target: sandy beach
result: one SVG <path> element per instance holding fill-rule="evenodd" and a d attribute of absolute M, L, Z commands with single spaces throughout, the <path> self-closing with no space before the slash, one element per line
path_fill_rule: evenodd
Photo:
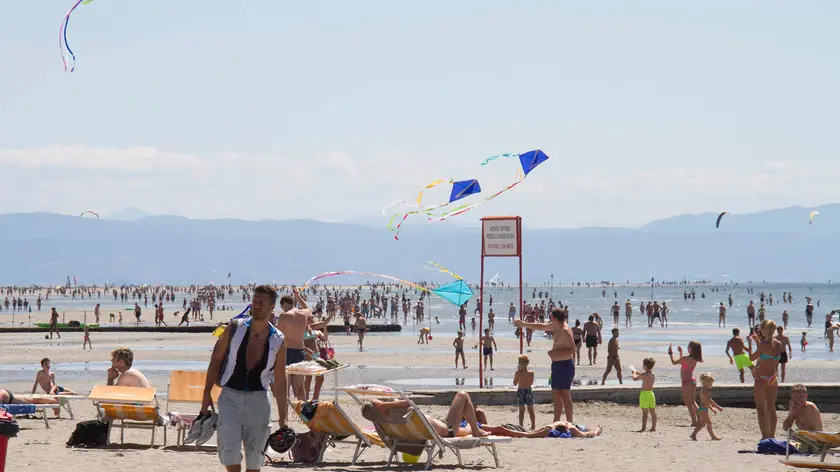
<path fill-rule="evenodd" d="M 738 451 L 754 451 L 759 433 L 753 410 L 730 408 L 714 417 L 716 431 L 724 441 L 712 442 L 701 432 L 699 443 L 690 441 L 687 415 L 684 407 L 660 407 L 658 433 L 635 434 L 640 425 L 640 411 L 635 407 L 606 404 L 576 404 L 575 421 L 588 425 L 605 427 L 603 437 L 594 440 L 520 439 L 500 448 L 502 470 L 553 470 L 570 460 L 570 454 L 590 468 L 612 470 L 618 462 L 624 471 L 660 471 L 682 468 L 701 471 L 716 471 L 723 467 L 737 467 L 744 470 L 766 470 L 779 467 L 776 457 L 765 457 Z M 0 385 L 15 392 L 29 392 L 41 357 L 50 357 L 60 385 L 85 394 L 96 384 L 104 384 L 111 348 L 129 345 L 135 352 L 135 365 L 148 376 L 164 405 L 170 369 L 205 370 L 215 338 L 208 334 L 138 333 L 92 333 L 93 350 L 82 351 L 82 333 L 64 333 L 61 339 L 45 340 L 42 333 L 2 334 L 4 356 L 0 360 Z M 430 345 L 418 345 L 412 336 L 396 334 L 368 335 L 364 352 L 359 352 L 355 335 L 331 334 L 337 360 L 352 365 L 340 374 L 339 382 L 343 386 L 359 383 L 381 383 L 399 389 L 425 385 L 429 388 L 477 388 L 477 361 L 473 335 L 468 335 L 468 370 L 453 368 L 451 339 L 437 336 Z M 147 471 L 192 470 L 222 470 L 213 450 L 163 448 L 160 430 L 155 449 L 137 445 L 149 441 L 148 431 L 127 431 L 126 438 L 131 445 L 94 450 L 67 449 L 64 445 L 77 422 L 65 418 L 53 421 L 48 431 L 41 420 L 21 419 L 21 436 L 10 441 L 7 471 L 28 470 L 36 466 L 55 470 L 84 461 L 86 471 L 97 472 L 112 470 L 117 459 L 121 467 L 140 467 Z M 337 449 L 331 449 L 318 470 L 382 469 L 386 455 L 382 448 L 366 452 L 360 465 L 349 467 L 353 446 L 340 443 Z M 494 370 L 485 372 L 493 387 L 510 387 L 519 344 L 515 339 L 500 339 Z M 641 365 L 641 358 L 655 356 L 659 362 L 656 368 L 659 385 L 676 384 L 679 372 L 668 364 L 665 352 L 647 352 L 628 346 L 621 350 L 625 364 Z M 829 361 L 811 360 L 792 365 L 788 381 L 835 380 Z M 737 373 L 720 353 L 709 354 L 700 371 L 714 372 L 720 384 L 737 382 Z M 549 340 L 535 337 L 530 355 L 539 380 L 547 378 Z M 512 406 L 487 408 L 491 423 L 517 422 L 516 408 Z M 489 454 L 473 450 L 465 452 L 466 465 L 480 468 L 493 466 Z M 604 366 L 580 366 L 577 377 L 586 380 L 600 379 Z M 90 401 L 76 401 L 77 421 L 96 417 Z M 553 410 L 550 405 L 537 405 L 537 425 L 550 422 Z M 824 414 L 825 430 L 840 430 L 840 415 Z M 359 410 L 349 397 L 340 397 L 350 415 L 361 421 Z M 444 456 L 438 467 L 451 468 L 456 465 L 454 456 Z M 433 416 L 445 416 L 444 406 L 423 407 Z M 327 379 L 324 397 L 332 395 L 333 379 Z M 293 421 L 295 430 L 306 431 L 304 424 Z M 181 411 L 193 411 L 195 405 L 180 405 Z M 609 383 L 616 384 L 614 372 Z"/>

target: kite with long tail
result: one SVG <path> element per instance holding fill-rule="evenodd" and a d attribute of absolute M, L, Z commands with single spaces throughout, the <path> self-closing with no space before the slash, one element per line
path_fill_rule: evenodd
<path fill-rule="evenodd" d="M 460 206 L 453 209 L 449 212 L 436 217 L 430 217 L 428 221 L 443 221 L 450 217 L 462 214 L 474 208 L 490 201 L 524 181 L 530 172 L 539 165 L 550 158 L 542 151 L 538 149 L 519 154 L 503 154 L 485 159 L 480 165 L 486 165 L 497 158 L 516 157 L 519 159 L 521 167 L 517 174 L 517 180 L 508 186 L 489 196 L 474 203 Z"/>
<path fill-rule="evenodd" d="M 78 0 L 69 10 L 60 25 L 59 40 L 59 44 L 61 53 L 62 61 L 64 65 L 65 73 L 68 69 L 68 63 L 70 66 L 70 70 L 72 73 L 75 69 L 75 63 L 76 59 L 74 54 L 71 49 L 67 40 L 67 25 L 68 27 L 70 17 L 74 10 L 81 4 L 89 4 L 94 0 Z M 73 62 L 71 64 L 65 52 L 65 48 Z"/>

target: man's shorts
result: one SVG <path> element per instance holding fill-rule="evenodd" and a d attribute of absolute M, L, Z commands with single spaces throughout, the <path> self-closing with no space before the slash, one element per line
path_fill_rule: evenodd
<path fill-rule="evenodd" d="M 575 374 L 575 365 L 573 360 L 569 359 L 570 360 L 558 361 L 553 361 L 551 364 L 551 386 L 552 390 L 570 390 Z"/>
<path fill-rule="evenodd" d="M 296 349 L 286 348 L 286 366 L 291 365 L 305 360 L 305 351 L 302 349 Z"/>
<path fill-rule="evenodd" d="M 754 366 L 750 359 L 748 355 L 743 353 L 735 356 L 734 357 L 735 364 L 738 370 L 740 370 Z"/>
<path fill-rule="evenodd" d="M 258 391 L 246 392 L 223 387 L 217 403 L 219 416 L 218 433 L 218 453 L 221 464 L 225 466 L 229 466 L 241 464 L 243 444 L 245 452 L 245 469 L 252 470 L 259 470 L 264 462 L 263 452 L 270 433 L 270 421 L 271 409 L 266 391 Z"/>
<path fill-rule="evenodd" d="M 490 347 L 484 347 L 483 350 L 483 355 L 486 356 L 492 356 L 493 352 L 492 348 Z"/>
<path fill-rule="evenodd" d="M 587 348 L 593 348 L 597 347 L 598 343 L 598 337 L 595 335 L 587 335 L 585 339 Z"/>

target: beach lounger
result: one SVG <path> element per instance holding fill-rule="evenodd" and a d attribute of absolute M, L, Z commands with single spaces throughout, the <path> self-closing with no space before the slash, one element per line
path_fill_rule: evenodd
<path fill-rule="evenodd" d="M 171 372 L 167 393 L 166 406 L 166 415 L 168 416 L 172 411 L 170 407 L 170 403 L 187 403 L 200 404 L 203 399 L 203 394 L 206 382 L 207 371 L 193 371 L 177 370 Z M 176 445 L 183 445 L 187 434 L 191 426 L 198 414 L 192 414 L 178 413 L 182 421 L 178 423 L 176 430 Z M 210 393 L 215 404 L 221 392 L 221 388 L 215 385 Z"/>
<path fill-rule="evenodd" d="M 99 415 L 101 420 L 108 423 L 108 440 L 106 444 L 110 445 L 110 436 L 111 430 L 115 422 L 119 422 L 120 432 L 120 444 L 124 444 L 124 433 L 125 429 L 150 429 L 152 432 L 150 446 L 154 446 L 155 433 L 156 427 L 162 427 L 164 432 L 164 445 L 166 442 L 166 428 L 157 406 L 144 406 L 121 404 L 100 403 L 98 406 Z"/>
<path fill-rule="evenodd" d="M 794 431 L 792 428 L 788 433 L 788 446 L 785 459 L 779 462 L 790 467 L 829 470 L 836 470 L 840 471 L 840 463 L 834 462 L 825 463 L 825 459 L 827 455 L 832 454 L 832 450 L 840 447 L 840 433 L 831 433 L 820 431 L 812 431 L 802 430 Z M 790 457 L 790 446 L 792 441 L 797 441 L 805 446 L 806 449 L 819 455 L 819 460 L 798 456 Z"/>
<path fill-rule="evenodd" d="M 375 445 L 384 447 L 384 443 L 376 433 L 365 432 L 354 423 L 343 410 L 338 403 L 324 400 L 318 402 L 314 417 L 310 421 L 301 413 L 306 402 L 296 401 L 292 404 L 292 408 L 302 421 L 312 432 L 328 433 L 328 441 L 324 441 L 323 445 L 318 454 L 317 462 L 322 462 L 324 454 L 329 443 L 334 441 L 338 437 L 353 436 L 356 440 L 356 448 L 351 463 L 355 464 L 365 449 Z"/>
<path fill-rule="evenodd" d="M 0 404 L 0 409 L 5 410 L 10 414 L 15 415 L 30 415 L 41 414 L 46 427 L 48 430 L 50 428 L 47 410 L 53 410 L 61 407 L 61 404 Z"/>
<path fill-rule="evenodd" d="M 374 421 L 374 425 L 383 441 L 390 450 L 388 461 L 388 467 L 397 455 L 398 450 L 412 450 L 423 451 L 427 452 L 426 470 L 430 470 L 435 453 L 443 457 L 445 450 L 451 450 L 457 458 L 459 466 L 464 467 L 460 450 L 481 447 L 487 448 L 493 456 L 496 468 L 500 467 L 496 444 L 511 442 L 511 438 L 501 437 L 476 438 L 472 437 L 444 438 L 438 435 L 423 412 L 406 396 L 400 395 L 400 399 L 407 401 L 412 405 L 399 421 Z M 363 410 L 363 416 L 372 420 L 373 416 L 366 415 L 366 406 Z"/>
<path fill-rule="evenodd" d="M 88 397 L 95 405 L 99 403 L 145 405 L 157 404 L 156 393 L 156 388 L 147 388 L 118 386 L 96 385 L 92 390 Z"/>

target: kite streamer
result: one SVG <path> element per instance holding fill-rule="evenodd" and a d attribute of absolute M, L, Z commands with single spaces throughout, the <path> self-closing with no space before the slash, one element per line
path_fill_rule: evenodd
<path fill-rule="evenodd" d="M 75 63 L 76 59 L 74 54 L 69 46 L 67 39 L 67 28 L 71 14 L 80 4 L 89 4 L 94 0 L 78 0 L 69 10 L 60 25 L 59 40 L 61 55 L 65 71 L 66 72 L 68 68 L 68 59 L 64 49 L 66 49 L 72 59 L 72 64 L 70 70 L 72 73 L 75 69 Z"/>
<path fill-rule="evenodd" d="M 97 218 L 99 218 L 101 216 L 97 213 L 90 209 L 83 211 L 79 216 L 81 219 L 84 215 L 89 214 L 90 214 L 96 217 Z"/>
<path fill-rule="evenodd" d="M 413 282 L 388 275 L 368 272 L 356 271 L 336 271 L 332 272 L 327 272 L 314 276 L 303 284 L 300 290 L 305 290 L 315 281 L 325 278 L 342 275 L 360 275 L 387 279 L 402 284 L 415 288 L 428 293 L 434 294 L 450 302 L 457 306 L 460 306 L 469 301 L 473 294 L 469 286 L 461 279 L 434 289 L 429 289 Z"/>
<path fill-rule="evenodd" d="M 487 165 L 490 162 L 500 158 L 519 157 L 520 155 L 521 154 L 513 153 L 505 153 L 503 154 L 502 154 L 491 156 L 484 160 L 481 164 L 483 166 Z"/>
<path fill-rule="evenodd" d="M 400 203 L 416 209 L 403 214 L 400 223 L 394 226 L 394 222 L 400 215 L 394 213 L 389 222 L 388 227 L 389 231 L 396 231 L 395 239 L 399 240 L 399 232 L 402 225 L 410 215 L 424 213 L 430 216 L 432 211 L 445 207 L 456 201 L 473 194 L 482 192 L 479 182 L 475 179 L 461 181 L 445 180 L 439 180 L 431 183 L 426 186 L 420 191 L 416 200 L 417 204 L 415 205 L 401 200 L 395 201 L 383 209 L 383 214 L 387 214 L 388 209 Z M 422 196 L 424 191 L 445 182 L 452 183 L 452 188 L 449 200 L 441 204 L 430 206 L 426 206 L 422 205 Z"/>
<path fill-rule="evenodd" d="M 432 261 L 425 262 L 433 267 L 429 267 L 424 265 L 424 268 L 428 270 L 432 270 L 448 274 L 459 280 L 463 280 L 464 278 L 450 271 L 441 265 L 436 263 Z"/>
<path fill-rule="evenodd" d="M 721 212 L 717 218 L 716 224 L 716 228 L 719 228 L 721 221 L 722 217 L 729 214 L 728 212 Z"/>
<path fill-rule="evenodd" d="M 819 212 L 815 210 L 816 211 L 812 211 L 809 216 L 809 225 L 813 225 L 814 217 L 817 215 L 819 215 Z"/>

